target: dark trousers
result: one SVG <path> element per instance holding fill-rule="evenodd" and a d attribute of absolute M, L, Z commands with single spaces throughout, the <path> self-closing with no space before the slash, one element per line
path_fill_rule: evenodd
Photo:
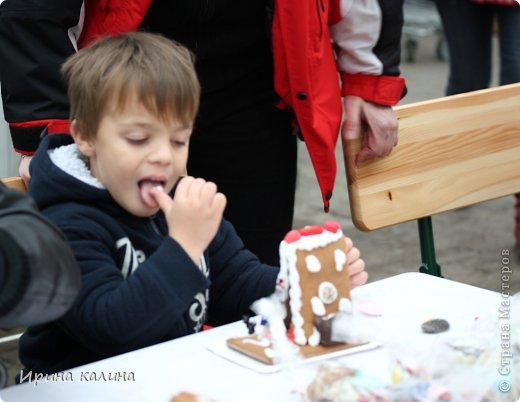
<path fill-rule="evenodd" d="M 201 109 L 199 123 L 194 130 L 190 143 L 190 153 L 188 163 L 188 174 L 215 182 L 221 192 L 225 194 L 228 201 L 224 215 L 234 226 L 247 248 L 259 257 L 263 263 L 279 266 L 279 245 L 286 233 L 292 228 L 295 194 L 297 151 L 296 137 L 292 134 L 289 116 L 287 112 L 276 109 L 271 102 L 254 102 L 249 106 L 242 107 L 235 105 L 229 114 L 222 113 L 222 107 L 217 107 L 211 98 L 205 97 L 206 102 Z M 222 102 L 222 98 L 218 98 L 214 102 Z"/>
<path fill-rule="evenodd" d="M 499 29 L 498 36 L 499 40 L 500 68 L 499 80 L 501 85 L 520 82 L 520 7 L 513 7 L 472 3 L 472 0 L 435 0 L 441 17 L 450 55 L 450 73 L 446 93 L 448 95 L 472 91 L 489 87 L 491 79 L 492 63 L 492 40 L 493 20 L 497 18 Z"/>

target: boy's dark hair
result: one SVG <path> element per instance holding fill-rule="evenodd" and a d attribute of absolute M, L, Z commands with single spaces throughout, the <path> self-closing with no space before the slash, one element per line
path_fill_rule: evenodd
<path fill-rule="evenodd" d="M 193 57 L 187 48 L 160 35 L 142 32 L 133 32 L 120 35 L 101 38 L 69 58 L 60 69 L 67 83 L 70 106 L 70 120 L 76 120 L 79 130 L 89 137 L 95 136 L 102 117 L 107 113 L 113 113 L 122 109 L 128 99 L 137 99 L 150 112 L 167 121 L 173 119 L 186 126 L 191 126 L 198 110 L 200 93 L 200 87 L 193 64 Z"/>

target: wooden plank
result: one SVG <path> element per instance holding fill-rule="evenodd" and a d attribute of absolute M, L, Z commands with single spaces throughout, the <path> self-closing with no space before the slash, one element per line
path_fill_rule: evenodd
<path fill-rule="evenodd" d="M 20 191 L 25 192 L 26 190 L 25 184 L 24 183 L 20 176 L 16 176 L 14 177 L 10 177 L 1 179 L 2 183 L 3 183 L 9 188 Z"/>
<path fill-rule="evenodd" d="M 369 160 L 355 167 L 354 158 L 360 147 L 360 140 L 342 140 L 352 216 L 356 226 L 362 230 L 371 230 L 431 215 L 520 192 L 520 84 L 509 85 L 396 107 L 395 111 L 399 120 L 399 143 L 389 157 Z"/>

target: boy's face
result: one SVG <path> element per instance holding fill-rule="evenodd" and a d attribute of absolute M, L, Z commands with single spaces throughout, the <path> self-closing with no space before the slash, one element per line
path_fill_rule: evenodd
<path fill-rule="evenodd" d="M 133 215 L 143 217 L 150 216 L 156 213 L 159 207 L 149 192 L 150 188 L 159 185 L 167 192 L 171 191 L 179 176 L 185 173 L 188 155 L 188 148 L 192 127 L 184 127 L 173 119 L 167 123 L 151 113 L 139 102 L 129 100 L 121 111 L 107 114 L 101 119 L 98 130 L 94 138 L 87 139 L 78 130 L 74 121 L 70 128 L 80 152 L 89 158 L 91 172 L 106 188 L 117 203 Z"/>

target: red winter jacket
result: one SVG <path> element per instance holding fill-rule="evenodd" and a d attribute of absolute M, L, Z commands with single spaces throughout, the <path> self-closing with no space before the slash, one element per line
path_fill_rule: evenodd
<path fill-rule="evenodd" d="M 402 1 L 330 0 L 303 1 L 299 0 L 278 0 L 275 4 L 273 27 L 273 47 L 275 63 L 275 88 L 282 100 L 282 106 L 290 106 L 294 111 L 314 167 L 322 194 L 325 210 L 328 210 L 336 173 L 335 148 L 340 126 L 342 110 L 341 95 L 354 95 L 375 103 L 391 106 L 399 102 L 404 90 L 404 80 L 398 76 L 399 46 L 402 23 Z M 331 39 L 335 46 L 337 58 L 331 45 Z M 338 71 L 341 78 L 341 89 L 338 77 Z"/>

